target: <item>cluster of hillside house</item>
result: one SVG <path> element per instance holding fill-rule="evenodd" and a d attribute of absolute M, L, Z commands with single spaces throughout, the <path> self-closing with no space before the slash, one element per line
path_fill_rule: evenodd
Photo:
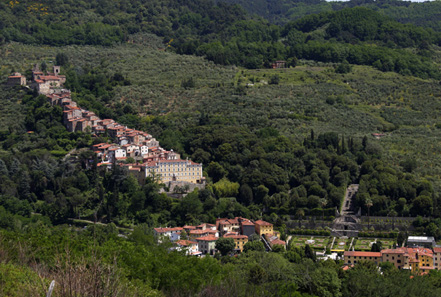
<path fill-rule="evenodd" d="M 36 66 L 32 72 L 32 79 L 29 86 L 34 89 L 35 89 L 41 94 L 47 95 L 53 92 L 54 88 L 61 88 L 62 84 L 65 83 L 66 79 L 65 75 L 60 75 L 61 70 L 60 66 L 53 66 L 53 72 L 48 72 L 45 74 L 37 68 Z M 28 83 L 25 76 L 20 73 L 16 72 L 8 77 L 7 85 L 12 86 L 19 85 L 27 87 Z"/>
<path fill-rule="evenodd" d="M 36 67 L 33 71 L 30 87 L 45 95 L 52 106 L 60 106 L 63 110 L 63 122 L 69 132 L 89 132 L 96 136 L 105 135 L 113 139 L 114 143 L 103 143 L 97 144 L 92 147 L 99 160 L 99 166 L 111 166 L 118 161 L 123 161 L 131 157 L 137 162 L 130 164 L 120 163 L 128 168 L 129 172 L 136 176 L 139 182 L 143 183 L 148 176 L 155 176 L 157 180 L 164 183 L 173 182 L 179 182 L 197 184 L 203 184 L 202 164 L 187 160 L 181 159 L 179 154 L 166 150 L 159 146 L 159 142 L 148 133 L 129 128 L 116 122 L 112 119 L 101 119 L 94 113 L 77 106 L 76 102 L 72 100 L 70 90 L 64 89 L 63 84 L 66 80 L 66 76 L 60 75 L 60 66 L 53 66 L 53 72 L 45 74 Z M 18 85 L 27 86 L 26 78 L 18 72 L 8 77 L 7 85 L 13 86 Z"/>
<path fill-rule="evenodd" d="M 407 242 L 407 247 L 400 247 L 392 249 L 385 249 L 378 252 L 352 251 L 344 251 L 344 261 L 348 268 L 362 261 L 367 261 L 374 262 L 377 266 L 381 263 L 392 263 L 396 268 L 409 270 L 415 272 L 423 273 L 434 269 L 438 270 L 441 269 L 441 247 L 436 247 L 433 237 L 410 236 Z"/>
<path fill-rule="evenodd" d="M 215 225 L 206 223 L 196 226 L 191 226 L 187 225 L 182 227 L 162 228 L 154 228 L 154 234 L 159 240 L 167 238 L 176 244 L 176 249 L 180 250 L 185 248 L 188 255 L 214 254 L 216 251 L 215 244 L 219 237 L 233 238 L 235 245 L 234 251 L 238 253 L 242 252 L 245 245 L 248 241 L 250 236 L 256 234 L 260 237 L 269 248 L 275 245 L 287 245 L 284 241 L 280 240 L 280 234 L 273 230 L 273 224 L 261 220 L 253 221 L 245 218 L 237 217 L 233 219 L 217 219 Z"/>

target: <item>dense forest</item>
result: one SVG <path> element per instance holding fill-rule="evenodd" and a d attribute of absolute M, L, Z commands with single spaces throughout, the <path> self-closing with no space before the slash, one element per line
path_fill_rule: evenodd
<path fill-rule="evenodd" d="M 287 223 L 307 217 L 332 221 L 349 184 L 360 184 L 354 205 L 366 216 L 415 217 L 414 230 L 441 239 L 441 153 L 438 142 L 441 136 L 440 31 L 438 12 L 439 2 L 416 4 L 394 1 L 352 1 L 345 3 L 286 1 L 191 1 L 22 1 L 0 1 L 0 275 L 0 296 L 41 296 L 53 279 L 57 280 L 56 296 L 354 296 L 439 296 L 439 272 L 433 271 L 427 277 L 413 276 L 385 264 L 381 273 L 367 262 L 344 272 L 339 261 L 317 261 L 310 247 L 287 246 L 287 250 L 275 249 L 275 253 L 264 253 L 260 241 L 251 241 L 239 257 L 220 256 L 198 259 L 184 256 L 183 252 L 169 251 L 170 242 L 157 243 L 152 235 L 152 227 L 216 222 L 216 218 L 240 216 L 272 222 L 285 240 L 290 234 Z M 189 193 L 183 188 L 172 197 L 158 191 L 165 187 L 148 178 L 143 186 L 121 166 L 107 171 L 97 166 L 97 159 L 89 149 L 93 144 L 111 141 L 107 136 L 93 138 L 89 133 L 69 133 L 62 123 L 62 108 L 50 106 L 46 98 L 27 88 L 4 86 L 7 76 L 17 71 L 31 78 L 30 69 L 37 63 L 42 70 L 60 64 L 74 102 L 104 118 L 111 118 L 125 125 L 151 133 L 165 147 L 203 164 L 206 188 Z M 274 60 L 286 60 L 287 68 L 271 69 Z M 84 220 L 97 223 L 83 227 Z M 372 133 L 383 135 L 379 140 Z"/>
<path fill-rule="evenodd" d="M 78 5 L 66 1 L 35 4 L 27 1 L 2 3 L 0 30 L 0 43 L 14 41 L 32 44 L 44 44 L 58 46 L 72 44 L 109 46 L 110 44 L 144 39 L 138 35 L 152 33 L 162 37 L 167 47 L 181 54 L 191 54 L 200 55 L 219 64 L 244 66 L 251 69 L 255 68 L 270 67 L 275 60 L 287 60 L 289 66 L 295 66 L 297 59 L 306 59 L 318 61 L 370 65 L 384 71 L 395 71 L 402 74 L 422 77 L 441 78 L 440 70 L 436 66 L 436 48 L 441 45 L 441 33 L 431 29 L 408 24 L 404 25 L 393 19 L 367 8 L 358 7 L 310 15 L 283 26 L 273 25 L 260 17 L 250 17 L 239 6 L 213 2 L 206 0 L 194 0 L 182 5 L 177 0 L 165 2 L 161 1 L 151 1 L 146 5 L 139 1 L 94 1 Z"/>
<path fill-rule="evenodd" d="M 341 10 L 346 8 L 361 7 L 365 7 L 377 11 L 386 16 L 388 16 L 404 24 L 408 23 L 431 28 L 438 31 L 441 29 L 439 15 L 441 11 L 441 4 L 437 1 L 429 1 L 416 3 L 411 1 L 391 0 L 379 0 L 381 1 L 367 0 L 335 1 L 315 0 L 260 0 L 254 1 L 232 0 L 219 0 L 216 2 L 224 2 L 234 4 L 238 4 L 245 9 L 248 13 L 258 15 L 266 19 L 275 24 L 284 25 L 290 21 L 299 19 L 307 15 Z"/>

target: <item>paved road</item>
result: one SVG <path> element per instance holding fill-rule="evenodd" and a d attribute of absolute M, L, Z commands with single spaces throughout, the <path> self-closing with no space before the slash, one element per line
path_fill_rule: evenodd
<path fill-rule="evenodd" d="M 350 185 L 349 185 L 346 191 L 341 211 L 341 215 L 354 215 L 355 213 L 354 205 L 353 200 L 357 191 L 358 191 L 359 185 L 357 184 L 352 184 Z"/>

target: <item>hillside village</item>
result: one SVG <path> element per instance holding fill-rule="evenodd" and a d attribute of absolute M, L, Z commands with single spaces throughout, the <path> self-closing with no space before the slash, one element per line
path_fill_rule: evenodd
<path fill-rule="evenodd" d="M 13 86 L 18 85 L 30 87 L 48 98 L 48 102 L 53 106 L 60 106 L 63 110 L 63 122 L 69 132 L 83 132 L 90 133 L 94 136 L 107 135 L 112 139 L 114 143 L 104 143 L 96 144 L 91 148 L 100 162 L 96 165 L 111 168 L 114 163 L 125 167 L 136 177 L 140 184 L 144 183 L 146 177 L 156 177 L 161 183 L 168 183 L 171 189 L 176 185 L 195 184 L 203 185 L 205 181 L 202 172 L 202 165 L 187 159 L 183 160 L 178 153 L 165 150 L 153 136 L 146 132 L 132 129 L 118 123 L 112 119 L 100 119 L 95 113 L 79 107 L 76 102 L 72 100 L 70 90 L 63 88 L 66 77 L 60 74 L 61 66 L 53 66 L 53 71 L 45 74 L 35 66 L 32 72 L 32 80 L 28 86 L 25 76 L 20 73 L 14 73 L 8 77 L 7 86 Z M 137 162 L 130 164 L 117 162 L 128 160 L 129 156 Z"/>
<path fill-rule="evenodd" d="M 162 228 L 154 228 L 154 234 L 160 241 L 167 238 L 176 245 L 175 249 L 179 250 L 186 249 L 187 254 L 199 256 L 207 254 L 212 255 L 216 253 L 215 243 L 221 237 L 233 239 L 235 244 L 234 252 L 239 253 L 243 252 L 245 245 L 253 235 L 262 240 L 267 250 L 271 250 L 276 245 L 286 246 L 286 242 L 280 239 L 280 233 L 274 230 L 272 224 L 262 220 L 253 221 L 242 217 L 236 217 L 232 219 L 224 218 L 220 218 L 216 220 L 216 225 L 204 223 L 197 226 L 191 226 L 187 225 L 182 227 Z"/>
<path fill-rule="evenodd" d="M 187 159 L 183 160 L 180 155 L 172 150 L 168 151 L 160 147 L 159 143 L 151 134 L 124 126 L 111 119 L 100 119 L 95 113 L 79 107 L 76 102 L 72 100 L 70 90 L 63 87 L 67 77 L 60 74 L 61 70 L 60 66 L 54 66 L 52 72 L 44 73 L 36 67 L 32 72 L 32 81 L 28 84 L 26 77 L 19 73 L 15 73 L 8 77 L 7 85 L 12 86 L 19 85 L 29 87 L 46 96 L 49 103 L 53 106 L 60 106 L 63 111 L 63 123 L 69 132 L 81 132 L 90 133 L 96 137 L 103 135 L 109 136 L 114 142 L 94 144 L 91 148 L 98 158 L 98 165 L 109 169 L 115 164 L 126 167 L 132 175 L 136 177 L 140 184 L 144 183 L 146 177 L 155 177 L 159 182 L 177 185 L 188 184 L 203 185 L 205 181 L 202 172 L 202 165 Z M 154 228 L 153 232 L 158 241 L 168 240 L 175 244 L 173 249 L 185 251 L 187 255 L 198 256 L 213 255 L 217 252 L 216 243 L 220 237 L 234 239 L 234 253 L 242 253 L 246 244 L 252 240 L 262 240 L 267 251 L 278 245 L 286 249 L 287 243 L 280 239 L 280 233 L 274 229 L 272 224 L 262 220 L 253 221 L 242 217 L 236 217 L 232 219 L 225 218 L 216 220 L 216 224 L 203 223 L 196 226 L 187 225 L 179 227 Z M 377 252 L 347 250 L 341 255 L 344 263 L 343 269 L 348 270 L 361 261 L 369 261 L 378 266 L 382 263 L 390 263 L 397 268 L 422 273 L 441 267 L 441 247 L 435 246 L 434 241 L 426 241 L 416 238 L 417 242 L 407 247 L 388 248 Z M 124 163 L 129 158 L 133 158 L 136 162 L 131 164 Z M 324 252 L 316 254 L 326 257 Z"/>

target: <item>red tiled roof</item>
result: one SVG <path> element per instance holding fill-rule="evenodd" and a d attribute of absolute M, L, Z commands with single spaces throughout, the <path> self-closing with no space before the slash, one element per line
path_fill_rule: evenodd
<path fill-rule="evenodd" d="M 381 257 L 381 254 L 383 253 L 377 252 L 371 252 L 353 251 L 345 251 L 344 254 L 344 256 L 349 256 L 366 257 Z"/>
<path fill-rule="evenodd" d="M 286 242 L 279 239 L 276 239 L 272 241 L 269 243 L 272 245 L 286 245 Z"/>
<path fill-rule="evenodd" d="M 106 143 L 101 143 L 93 145 L 93 147 L 98 147 L 104 145 L 106 145 Z"/>
<path fill-rule="evenodd" d="M 164 163 L 178 162 L 181 163 L 188 162 L 188 160 L 185 160 L 179 159 L 177 160 L 162 160 L 159 162 Z"/>
<path fill-rule="evenodd" d="M 385 249 L 387 250 L 382 250 L 381 253 L 384 254 L 404 254 L 408 252 L 400 249 Z"/>
<path fill-rule="evenodd" d="M 208 236 L 196 238 L 197 241 L 216 241 L 218 238 L 212 235 L 210 235 Z"/>
<path fill-rule="evenodd" d="M 256 223 L 254 224 L 261 226 L 272 226 L 272 224 L 262 220 L 258 220 L 254 222 Z"/>
<path fill-rule="evenodd" d="M 183 226 L 184 229 L 192 229 L 193 230 L 197 228 L 194 226 L 188 225 Z"/>
<path fill-rule="evenodd" d="M 188 240 L 180 240 L 175 243 L 182 246 L 194 245 L 192 244 L 197 244 L 197 242 Z"/>
<path fill-rule="evenodd" d="M 346 265 L 342 267 L 342 270 L 346 271 L 354 267 L 354 265 L 349 265 L 351 266 L 348 265 Z"/>
<path fill-rule="evenodd" d="M 158 228 L 154 228 L 154 230 L 158 233 L 162 233 L 176 231 L 180 231 L 184 229 L 181 227 L 165 228 L 160 227 Z"/>
<path fill-rule="evenodd" d="M 434 247 L 433 249 L 434 253 L 441 253 L 441 247 Z"/>
<path fill-rule="evenodd" d="M 111 144 L 106 144 L 97 148 L 100 149 L 104 149 L 108 148 L 112 146 Z"/>
<path fill-rule="evenodd" d="M 40 75 L 40 77 L 39 78 L 43 80 L 60 80 L 60 78 L 56 76 L 46 75 L 47 76 Z"/>
<path fill-rule="evenodd" d="M 240 239 L 247 239 L 249 238 L 245 235 L 228 234 L 226 234 L 223 236 L 227 238 Z"/>
<path fill-rule="evenodd" d="M 192 230 L 188 233 L 193 234 L 201 234 L 208 233 L 207 231 L 209 230 Z"/>

